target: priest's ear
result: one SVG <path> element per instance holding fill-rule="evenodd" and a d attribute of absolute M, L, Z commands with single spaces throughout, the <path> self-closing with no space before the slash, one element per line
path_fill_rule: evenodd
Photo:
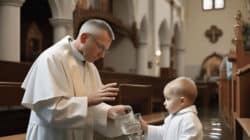
<path fill-rule="evenodd" d="M 85 43 L 88 37 L 88 34 L 87 33 L 83 33 L 80 35 L 80 39 L 81 43 Z"/>

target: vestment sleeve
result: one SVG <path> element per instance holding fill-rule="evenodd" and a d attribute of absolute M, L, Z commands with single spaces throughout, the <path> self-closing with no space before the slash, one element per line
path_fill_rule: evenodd
<path fill-rule="evenodd" d="M 146 135 L 146 140 L 163 140 L 164 126 L 162 125 L 158 126 L 148 125 L 148 131 Z"/>
<path fill-rule="evenodd" d="M 82 128 L 87 121 L 86 119 L 87 113 L 87 97 L 54 97 L 56 98 L 41 101 L 37 103 L 36 104 L 33 109 L 37 115 L 43 122 L 49 126 L 50 125 L 57 128 Z"/>
<path fill-rule="evenodd" d="M 36 104 L 41 101 L 51 99 L 57 97 L 73 97 L 74 95 L 74 89 L 71 81 L 69 77 L 66 75 L 65 70 L 62 63 L 58 60 L 52 55 L 48 55 L 49 52 L 46 52 L 39 56 L 39 57 L 34 63 L 28 73 L 21 87 L 25 89 L 25 93 L 21 104 L 28 108 L 33 109 Z"/>

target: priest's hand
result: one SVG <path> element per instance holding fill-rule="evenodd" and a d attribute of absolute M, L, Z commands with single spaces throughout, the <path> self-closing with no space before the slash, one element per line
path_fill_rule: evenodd
<path fill-rule="evenodd" d="M 108 118 L 110 119 L 114 119 L 118 116 L 124 115 L 131 111 L 132 110 L 131 106 L 125 105 L 114 105 L 116 106 L 112 106 L 108 111 Z"/>
<path fill-rule="evenodd" d="M 117 86 L 117 83 L 111 83 L 104 85 L 97 91 L 98 92 L 92 95 L 88 96 L 88 106 L 96 105 L 102 102 L 107 101 L 114 101 L 116 96 L 118 95 L 119 88 L 115 87 Z"/>

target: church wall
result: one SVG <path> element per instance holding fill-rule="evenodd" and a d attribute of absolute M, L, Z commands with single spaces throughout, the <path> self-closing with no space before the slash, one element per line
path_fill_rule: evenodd
<path fill-rule="evenodd" d="M 113 68 L 115 72 L 130 73 L 135 73 L 136 71 L 136 50 L 133 46 L 132 42 L 127 38 L 123 38 L 123 39 L 115 41 L 111 44 L 115 47 L 111 47 L 110 49 L 110 53 L 106 54 L 104 61 L 105 67 L 104 69 L 108 67 Z"/>
<path fill-rule="evenodd" d="M 135 14 L 134 12 L 135 16 L 135 20 L 137 24 L 137 27 L 139 27 L 142 20 L 144 16 L 150 17 L 149 16 L 149 12 L 150 0 L 137 0 L 135 3 L 134 8 L 135 6 Z"/>
<path fill-rule="evenodd" d="M 155 13 L 154 9 L 155 10 L 153 6 L 154 6 L 155 1 L 150 0 L 144 1 L 146 0 L 137 0 L 135 3 L 135 19 L 137 27 L 137 29 L 141 30 L 141 27 L 143 18 L 145 18 L 147 23 L 148 23 L 146 29 L 147 27 L 147 36 L 146 34 L 147 40 L 143 41 L 147 43 L 146 48 L 147 46 L 147 62 L 152 66 L 148 67 L 148 75 L 154 76 L 155 74 L 154 56 L 154 35 L 154 19 L 155 21 L 153 14 Z M 139 32 L 138 36 L 141 36 Z"/>
<path fill-rule="evenodd" d="M 185 54 L 184 58 L 185 62 L 185 75 L 190 76 L 194 78 L 198 75 L 201 63 L 204 58 L 209 55 L 215 52 L 222 54 L 226 54 L 229 50 L 229 49 L 234 47 L 232 40 L 234 36 L 233 30 L 233 26 L 235 22 L 234 17 L 239 9 L 243 10 L 243 13 L 246 13 L 246 9 L 244 8 L 245 0 L 229 1 L 225 1 L 225 7 L 223 10 L 219 10 L 207 11 L 203 12 L 201 6 L 201 0 L 196 0 L 195 2 L 192 0 L 187 0 L 186 5 L 185 30 L 184 39 L 185 37 L 184 44 L 183 48 L 185 48 Z M 215 44 L 211 43 L 205 36 L 205 31 L 210 28 L 211 25 L 215 25 L 222 30 L 223 34 Z"/>
<path fill-rule="evenodd" d="M 165 18 L 168 23 L 169 26 L 170 24 L 170 9 L 168 4 L 169 3 L 164 0 L 151 1 L 149 0 L 148 3 L 148 10 L 144 12 L 148 17 L 149 21 L 149 25 L 148 30 L 149 31 L 148 38 L 148 60 L 151 64 L 152 62 L 152 68 L 149 69 L 149 75 L 159 76 L 159 71 L 160 65 L 158 64 L 156 64 L 157 58 L 155 54 L 155 51 L 160 49 L 159 38 L 159 29 L 161 24 L 164 20 Z M 140 10 L 142 9 L 137 9 Z M 139 3 L 138 5 L 140 5 Z M 142 17 L 142 14 L 141 15 Z"/>
<path fill-rule="evenodd" d="M 111 53 L 106 54 L 106 55 L 104 59 L 104 69 L 112 69 L 116 72 L 129 73 L 135 73 L 136 69 L 136 58 L 135 53 L 136 55 L 136 50 L 134 45 L 131 40 L 131 39 L 126 36 L 116 36 L 116 40 L 112 42 L 112 45 L 109 51 Z M 135 20 L 134 13 L 134 8 L 133 1 L 131 0 L 114 0 L 112 4 L 113 9 L 112 10 L 113 15 L 120 20 L 123 24 L 125 26 L 130 30 L 132 25 Z"/>
<path fill-rule="evenodd" d="M 113 1 L 113 15 L 118 18 L 122 21 L 124 25 L 131 26 L 134 20 L 134 6 L 132 0 L 117 0 Z"/>

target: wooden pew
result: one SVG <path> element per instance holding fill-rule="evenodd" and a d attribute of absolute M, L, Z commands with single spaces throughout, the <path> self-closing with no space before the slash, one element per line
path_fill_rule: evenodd
<path fill-rule="evenodd" d="M 235 51 L 230 55 L 232 59 L 229 59 L 233 62 L 233 66 L 232 85 L 231 83 L 232 89 L 232 100 L 233 114 L 232 116 L 234 121 L 233 122 L 233 128 L 235 139 L 239 140 L 246 139 L 250 139 L 249 135 L 245 135 L 245 134 L 249 134 L 250 130 L 248 126 L 249 126 L 250 114 L 249 108 L 250 104 L 249 100 L 250 98 L 250 93 L 249 95 L 250 87 L 249 85 L 250 81 L 250 52 L 249 50 L 245 50 L 244 45 L 242 31 L 244 23 L 241 19 L 241 14 L 239 10 L 236 17 L 236 24 L 234 27 L 235 35 L 236 41 L 235 39 L 236 46 Z"/>
<path fill-rule="evenodd" d="M 20 105 L 23 94 L 23 90 L 20 88 L 21 83 L 15 82 L 0 82 L 0 91 L 1 95 L 0 100 L 0 126 L 0 136 L 4 136 L 16 134 L 25 133 L 27 128 L 29 117 L 30 110 L 24 108 Z"/>
<path fill-rule="evenodd" d="M 117 82 L 120 84 L 124 83 L 135 84 L 139 84 L 152 85 L 153 90 L 152 99 L 152 111 L 154 112 L 158 112 L 163 111 L 165 110 L 162 104 L 164 101 L 163 91 L 164 87 L 169 81 L 173 80 L 173 78 L 172 76 L 168 78 L 166 77 L 163 78 L 150 76 L 146 76 L 131 74 L 122 73 L 104 72 L 100 72 L 101 79 L 103 80 L 103 83 Z"/>
<path fill-rule="evenodd" d="M 217 94 L 217 89 L 218 87 L 216 83 L 214 82 L 206 81 L 208 82 L 200 81 L 196 81 L 196 83 L 198 91 L 198 95 L 196 99 L 195 104 L 196 104 L 198 108 L 207 108 L 211 107 L 213 99 L 214 98 L 216 97 L 218 93 Z"/>
<path fill-rule="evenodd" d="M 0 71 L 1 69 L 0 76 L 0 81 L 9 82 L 22 82 L 28 71 L 31 65 L 31 63 L 22 63 L 16 62 L 4 61 L 0 61 Z"/>
<path fill-rule="evenodd" d="M 120 91 L 118 95 L 117 101 L 117 104 L 121 104 L 130 105 L 133 107 L 134 113 L 148 114 L 151 114 L 152 112 L 152 96 L 153 92 L 152 87 L 151 85 L 133 84 L 120 84 L 119 87 Z"/>
<path fill-rule="evenodd" d="M 17 134 L 9 136 L 0 137 L 0 140 L 25 140 L 25 138 L 26 134 L 24 133 L 22 134 Z"/>
<path fill-rule="evenodd" d="M 238 87 L 237 94 L 238 92 L 236 103 L 237 103 L 236 108 L 237 114 L 238 116 L 234 119 L 236 119 L 235 130 L 235 135 L 237 140 L 243 139 L 244 140 L 249 140 L 250 138 L 250 113 L 249 109 L 250 103 L 249 98 L 250 100 L 250 93 L 249 95 L 250 87 L 249 85 L 250 81 L 250 64 L 248 64 L 241 68 L 240 68 L 236 74 L 238 75 L 237 80 Z"/>
<path fill-rule="evenodd" d="M 31 64 L 25 63 L 12 62 L 4 61 L 0 61 L 0 70 L 1 68 L 0 77 L 0 130 L 0 136 L 4 136 L 16 134 L 24 133 L 26 132 L 29 116 L 30 110 L 26 109 L 21 106 L 21 100 L 24 92 L 21 88 L 21 83 L 26 75 Z M 20 135 L 17 135 L 19 136 L 13 138 L 18 140 Z"/>
<path fill-rule="evenodd" d="M 163 123 L 163 121 L 167 114 L 165 111 L 159 112 L 152 112 L 152 96 L 153 92 L 152 87 L 151 85 L 133 84 L 120 84 L 119 87 L 120 91 L 117 98 L 114 102 L 110 102 L 108 103 L 113 105 L 120 104 L 128 105 L 132 106 L 134 113 L 141 113 L 146 122 L 147 122 L 150 124 L 159 124 Z"/>
<path fill-rule="evenodd" d="M 144 115 L 142 115 L 142 117 L 148 124 L 155 125 L 159 125 L 163 124 L 164 120 L 168 114 L 167 112 L 157 112 L 159 113 L 155 113 Z"/>
<path fill-rule="evenodd" d="M 250 138 L 250 119 L 248 118 L 237 118 L 236 125 L 236 140 L 249 140 Z"/>
<path fill-rule="evenodd" d="M 158 112 L 152 112 L 152 99 L 153 89 L 151 85 L 133 84 L 120 84 L 119 88 L 120 90 L 117 100 L 117 103 L 120 104 L 127 104 L 132 106 L 134 111 L 134 113 L 141 113 L 142 115 L 142 117 L 147 123 L 157 125 L 162 124 L 165 118 L 168 114 L 168 113 L 164 111 Z"/>

